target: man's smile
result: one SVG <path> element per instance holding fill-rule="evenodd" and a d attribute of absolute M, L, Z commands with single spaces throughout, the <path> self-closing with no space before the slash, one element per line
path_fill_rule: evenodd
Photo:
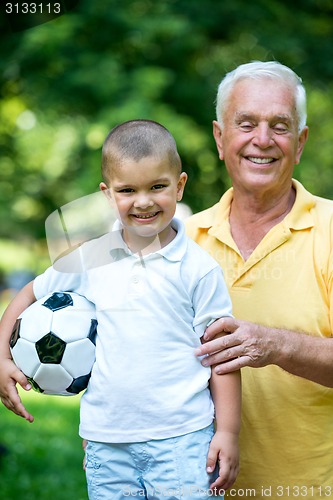
<path fill-rule="evenodd" d="M 275 159 L 271 157 L 266 157 L 264 158 L 260 157 L 248 156 L 247 159 L 253 163 L 260 164 L 266 164 L 271 163 L 275 161 Z"/>

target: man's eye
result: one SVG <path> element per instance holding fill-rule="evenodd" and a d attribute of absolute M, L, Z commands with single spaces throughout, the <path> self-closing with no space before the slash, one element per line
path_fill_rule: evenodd
<path fill-rule="evenodd" d="M 239 124 L 239 128 L 243 131 L 248 132 L 253 130 L 254 126 L 255 125 L 249 122 L 243 122 Z"/>
<path fill-rule="evenodd" d="M 276 133 L 279 134 L 283 134 L 288 132 L 288 127 L 286 125 L 282 124 L 276 124 L 273 128 Z"/>

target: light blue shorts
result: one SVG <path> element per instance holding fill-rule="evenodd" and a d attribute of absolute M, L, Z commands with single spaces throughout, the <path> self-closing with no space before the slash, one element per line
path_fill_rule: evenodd
<path fill-rule="evenodd" d="M 214 433 L 213 423 L 210 426 L 198 431 L 173 438 L 137 443 L 108 444 L 89 441 L 86 450 L 86 471 L 89 499 L 94 500 L 146 499 L 153 500 L 176 500 L 205 499 L 212 498 L 213 494 L 209 487 L 218 474 L 206 474 L 206 461 L 210 442 Z"/>

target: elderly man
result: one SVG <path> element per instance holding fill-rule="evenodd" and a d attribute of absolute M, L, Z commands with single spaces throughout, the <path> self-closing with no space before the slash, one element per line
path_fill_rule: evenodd
<path fill-rule="evenodd" d="M 216 205 L 190 218 L 187 224 L 188 234 L 217 260 L 223 269 L 232 300 L 235 318 L 217 320 L 206 332 L 205 342 L 196 354 L 207 354 L 202 363 L 218 365 L 214 368 L 221 375 L 242 367 L 243 395 L 243 412 L 241 438 L 241 472 L 231 494 L 235 498 L 286 498 L 301 497 L 309 499 L 333 498 L 333 343 L 332 337 L 333 311 L 333 202 L 312 195 L 298 182 L 292 179 L 295 164 L 299 163 L 307 137 L 305 91 L 300 79 L 291 69 L 276 62 L 252 62 L 238 67 L 224 78 L 219 87 L 217 102 L 217 119 L 212 126 L 220 160 L 224 162 L 233 185 Z"/>

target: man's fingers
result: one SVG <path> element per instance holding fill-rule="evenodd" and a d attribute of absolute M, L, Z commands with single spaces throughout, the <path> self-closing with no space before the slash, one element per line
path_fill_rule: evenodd
<path fill-rule="evenodd" d="M 215 339 L 203 344 L 195 350 L 195 355 L 198 356 L 209 355 L 213 355 L 216 353 L 217 357 L 221 354 L 220 351 L 223 353 L 225 350 L 224 360 L 229 359 L 232 357 L 236 357 L 238 354 L 233 351 L 236 347 L 240 345 L 239 341 L 236 335 L 231 334 L 226 336 Z M 233 349 L 232 356 L 228 355 L 231 354 L 225 351 Z M 221 358 L 218 359 L 221 361 Z"/>
<path fill-rule="evenodd" d="M 239 326 L 235 319 L 231 317 L 223 317 L 213 322 L 205 331 L 203 338 L 205 342 L 214 339 L 218 335 L 234 332 Z"/>
<path fill-rule="evenodd" d="M 235 359 L 225 363 L 217 364 L 214 368 L 215 373 L 219 374 L 217 375 L 222 375 L 238 371 L 242 368 L 246 366 L 250 366 L 248 360 L 250 358 L 243 356 L 245 357 Z"/>

